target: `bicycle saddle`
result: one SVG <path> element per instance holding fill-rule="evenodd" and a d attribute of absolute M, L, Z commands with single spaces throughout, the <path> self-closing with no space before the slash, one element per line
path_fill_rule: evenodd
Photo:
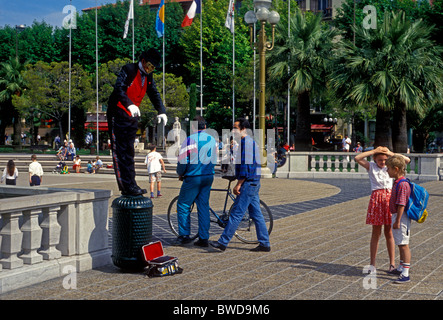
<path fill-rule="evenodd" d="M 236 177 L 234 176 L 222 176 L 223 179 L 227 179 L 227 180 L 232 182 L 232 181 L 236 180 Z"/>

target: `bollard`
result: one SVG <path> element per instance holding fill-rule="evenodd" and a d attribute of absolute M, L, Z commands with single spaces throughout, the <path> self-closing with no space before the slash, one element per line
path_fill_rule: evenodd
<path fill-rule="evenodd" d="M 113 223 L 112 232 L 113 236 L 112 245 L 112 260 L 114 265 L 122 269 L 133 270 L 142 270 L 146 265 L 142 253 L 142 246 L 147 244 L 151 241 L 152 235 L 152 211 L 153 205 L 151 199 L 141 196 L 120 196 L 113 201 L 111 206 L 113 209 Z"/>

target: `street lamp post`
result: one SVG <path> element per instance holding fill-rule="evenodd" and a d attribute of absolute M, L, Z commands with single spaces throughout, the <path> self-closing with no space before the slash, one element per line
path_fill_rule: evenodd
<path fill-rule="evenodd" d="M 17 25 L 15 26 L 16 32 L 16 44 L 15 42 L 16 46 L 15 50 L 16 52 L 16 60 L 18 60 L 18 32 L 25 29 L 26 27 L 25 25 L 21 24 L 22 25 Z"/>
<path fill-rule="evenodd" d="M 265 131 L 265 102 L 266 74 L 265 55 L 267 50 L 272 50 L 274 46 L 274 39 L 275 25 L 279 22 L 280 18 L 278 12 L 269 10 L 273 0 L 254 0 L 254 7 L 257 12 L 249 11 L 246 13 L 244 18 L 250 29 L 250 38 L 251 46 L 256 46 L 253 42 L 253 28 L 257 20 L 260 22 L 261 28 L 259 32 L 258 43 L 257 48 L 259 52 L 259 87 L 260 91 L 259 100 L 259 114 L 260 144 L 262 159 L 262 170 L 267 164 L 267 157 L 265 147 L 266 136 Z M 270 23 L 272 27 L 272 41 L 268 43 L 265 28 L 266 22 Z"/>

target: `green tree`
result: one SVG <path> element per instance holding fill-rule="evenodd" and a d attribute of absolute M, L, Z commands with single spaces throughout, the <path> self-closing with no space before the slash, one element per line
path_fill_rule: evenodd
<path fill-rule="evenodd" d="M 189 103 L 189 119 L 193 120 L 196 115 L 196 111 L 197 101 L 198 100 L 197 95 L 197 88 L 195 83 L 193 83 L 190 85 L 190 89 L 189 96 L 190 96 Z"/>
<path fill-rule="evenodd" d="M 225 27 L 224 22 L 228 8 L 229 0 L 218 1 L 208 0 L 203 2 L 203 29 L 202 33 L 203 67 L 203 86 L 204 84 L 203 99 L 204 107 L 209 104 L 217 102 L 220 105 L 232 106 L 232 51 L 233 41 L 231 31 Z M 196 15 L 191 26 L 184 28 L 182 37 L 180 42 L 186 61 L 185 66 L 189 71 L 185 78 L 185 83 L 192 83 L 200 79 L 200 15 Z M 250 47 L 249 38 L 249 30 L 243 21 L 243 15 L 248 9 L 247 4 L 252 2 L 248 0 L 243 2 L 241 9 L 235 15 L 235 60 L 236 70 L 242 70 L 245 65 L 252 67 L 250 64 L 253 52 Z M 237 71 L 235 79 L 236 84 L 245 81 L 249 83 L 249 87 L 252 87 L 252 76 L 249 80 Z M 240 115 L 243 115 L 242 106 L 236 103 L 236 109 Z"/>
<path fill-rule="evenodd" d="M 338 28 L 344 32 L 344 36 L 349 40 L 353 40 L 354 36 L 353 26 L 355 17 L 355 26 L 362 26 L 363 21 L 368 15 L 363 10 L 364 6 L 373 5 L 376 9 L 377 25 L 381 25 L 383 22 L 385 12 L 396 12 L 401 11 L 405 13 L 407 18 L 413 20 L 422 19 L 426 20 L 433 11 L 434 13 L 434 8 L 426 1 L 404 0 L 362 0 L 358 1 L 350 0 L 345 0 L 337 10 L 337 14 L 332 23 Z"/>
<path fill-rule="evenodd" d="M 375 145 L 393 146 L 394 152 L 407 152 L 407 135 L 406 110 L 413 110 L 422 115 L 434 104 L 442 99 L 443 94 L 442 77 L 442 48 L 437 46 L 429 37 L 433 29 L 420 20 L 415 22 L 407 20 L 404 13 L 394 13 L 386 12 L 383 23 L 375 30 L 356 27 L 356 47 L 349 41 L 343 42 L 343 46 L 338 52 L 334 71 L 331 76 L 331 84 L 334 89 L 341 93 L 342 99 L 351 100 L 357 104 L 372 104 L 377 106 L 377 121 Z M 393 112 L 393 119 L 392 134 L 390 133 L 389 118 L 391 109 Z"/>
<path fill-rule="evenodd" d="M 338 30 L 322 24 L 322 17 L 319 15 L 305 15 L 298 8 L 295 14 L 291 16 L 289 25 L 291 37 L 288 37 L 288 26 L 287 17 L 283 16 L 280 22 L 276 27 L 275 40 L 275 46 L 273 50 L 268 53 L 269 72 L 271 79 L 279 79 L 284 86 L 289 85 L 292 93 L 296 94 L 298 99 L 297 110 L 295 146 L 297 151 L 311 150 L 311 130 L 310 111 L 311 99 L 313 95 L 320 94 L 325 90 L 330 54 L 336 44 L 335 36 L 339 35 Z M 288 67 L 291 72 L 288 74 Z"/>
<path fill-rule="evenodd" d="M 37 111 L 57 121 L 59 128 L 61 138 L 68 129 L 67 123 L 63 124 L 62 120 L 69 110 L 69 71 L 68 62 L 63 62 L 59 63 L 55 62 L 50 63 L 38 62 L 36 64 L 28 66 L 27 70 L 23 72 L 23 76 L 27 81 L 29 89 L 24 92 L 20 97 L 14 97 L 14 103 L 22 115 Z M 77 145 L 82 145 L 84 134 L 85 111 L 89 107 L 90 101 L 93 101 L 93 92 L 91 84 L 91 78 L 85 70 L 78 64 L 72 65 L 71 82 L 71 119 L 74 139 Z"/>
<path fill-rule="evenodd" d="M 10 124 L 13 119 L 14 128 L 13 145 L 21 145 L 20 133 L 21 135 L 21 125 L 19 113 L 18 113 L 14 103 L 14 97 L 20 97 L 26 88 L 27 82 L 22 74 L 25 66 L 18 61 L 20 60 L 11 57 L 8 61 L 0 63 L 0 110 L 1 116 L 0 134 L 4 138 L 6 125 Z M 4 143 L 4 139 L 2 139 L 2 144 Z"/>

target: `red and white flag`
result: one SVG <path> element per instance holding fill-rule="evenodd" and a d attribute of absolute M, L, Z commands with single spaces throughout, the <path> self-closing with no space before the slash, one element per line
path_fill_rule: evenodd
<path fill-rule="evenodd" d="M 191 25 L 196 13 L 201 13 L 201 9 L 200 0 L 194 0 L 191 5 L 183 21 L 181 26 L 184 27 L 189 26 Z"/>
<path fill-rule="evenodd" d="M 131 0 L 128 14 L 127 19 L 125 23 L 123 38 L 124 39 L 126 38 L 128 33 L 129 23 L 130 19 L 134 19 L 134 9 L 133 0 Z"/>
<path fill-rule="evenodd" d="M 230 28 L 231 33 L 234 33 L 235 28 L 234 25 L 234 0 L 230 0 L 229 6 L 226 18 L 225 25 L 229 30 Z"/>

